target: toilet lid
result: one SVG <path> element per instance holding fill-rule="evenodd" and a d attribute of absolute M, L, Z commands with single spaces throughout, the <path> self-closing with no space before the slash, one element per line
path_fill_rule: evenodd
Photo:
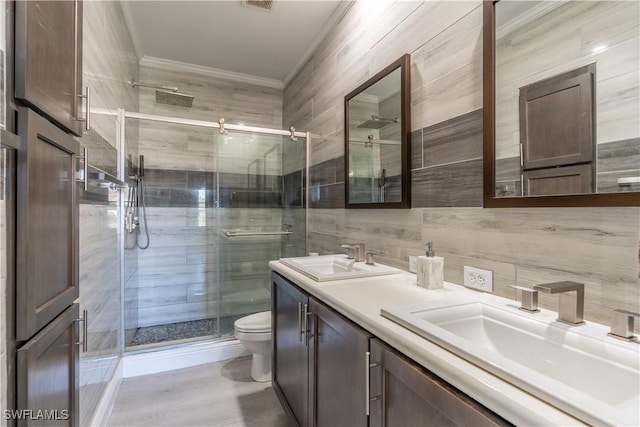
<path fill-rule="evenodd" d="M 234 322 L 235 330 L 242 332 L 259 333 L 271 332 L 271 311 L 265 311 L 246 316 L 239 319 Z"/>

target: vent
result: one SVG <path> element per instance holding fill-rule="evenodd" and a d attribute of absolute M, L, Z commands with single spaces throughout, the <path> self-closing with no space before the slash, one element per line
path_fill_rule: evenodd
<path fill-rule="evenodd" d="M 274 5 L 275 1 L 273 0 L 242 0 L 245 5 L 254 7 L 269 11 L 271 11 Z"/>

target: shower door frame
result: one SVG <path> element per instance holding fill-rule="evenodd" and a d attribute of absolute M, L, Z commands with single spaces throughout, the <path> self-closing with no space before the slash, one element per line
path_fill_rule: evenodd
<path fill-rule="evenodd" d="M 309 184 L 310 140 L 311 133 L 293 130 L 285 130 L 224 123 L 209 121 L 183 118 L 127 111 L 119 108 L 117 113 L 119 124 L 119 139 L 118 143 L 119 149 L 118 160 L 119 178 L 126 182 L 124 175 L 125 157 L 125 143 L 126 119 L 133 119 L 155 121 L 159 122 L 194 126 L 208 128 L 219 129 L 221 134 L 226 130 L 232 131 L 249 132 L 271 135 L 282 136 L 293 138 L 298 137 L 305 138 L 304 190 L 305 232 L 305 253 L 309 253 L 309 217 L 308 213 L 310 198 Z M 120 329 L 122 349 L 123 354 L 127 352 L 124 337 L 125 328 L 124 321 L 124 245 L 119 241 L 121 268 L 121 323 Z M 161 350 L 173 345 L 167 340 L 167 346 L 158 346 L 153 350 Z M 120 212 L 124 212 L 123 208 L 124 198 L 120 197 Z M 124 233 L 123 222 L 120 217 L 119 223 L 120 231 Z"/>

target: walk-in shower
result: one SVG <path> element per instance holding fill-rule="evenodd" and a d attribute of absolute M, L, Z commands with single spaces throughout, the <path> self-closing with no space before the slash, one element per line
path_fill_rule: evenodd
<path fill-rule="evenodd" d="M 124 126 L 136 132 L 125 132 L 125 152 L 136 152 L 125 167 L 131 171 L 142 170 L 140 158 L 144 161 L 143 190 L 138 190 L 146 206 L 147 226 L 140 227 L 150 231 L 150 244 L 146 250 L 125 251 L 131 256 L 125 256 L 124 309 L 125 347 L 131 350 L 201 339 L 224 338 L 233 334 L 233 322 L 244 315 L 270 309 L 269 259 L 303 255 L 306 250 L 305 174 L 308 138 L 306 133 L 226 124 L 224 120 L 202 121 L 135 113 L 124 113 Z"/>

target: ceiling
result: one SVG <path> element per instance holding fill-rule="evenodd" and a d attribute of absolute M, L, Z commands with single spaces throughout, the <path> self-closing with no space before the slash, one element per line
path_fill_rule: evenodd
<path fill-rule="evenodd" d="M 261 78 L 281 85 L 291 79 L 317 45 L 331 29 L 349 2 L 308 0 L 304 1 L 276 0 L 271 12 L 244 4 L 241 0 L 175 1 L 152 1 L 132 0 L 122 2 L 124 14 L 132 36 L 138 56 L 143 61 L 147 58 L 157 58 L 211 68 L 221 71 Z"/>

